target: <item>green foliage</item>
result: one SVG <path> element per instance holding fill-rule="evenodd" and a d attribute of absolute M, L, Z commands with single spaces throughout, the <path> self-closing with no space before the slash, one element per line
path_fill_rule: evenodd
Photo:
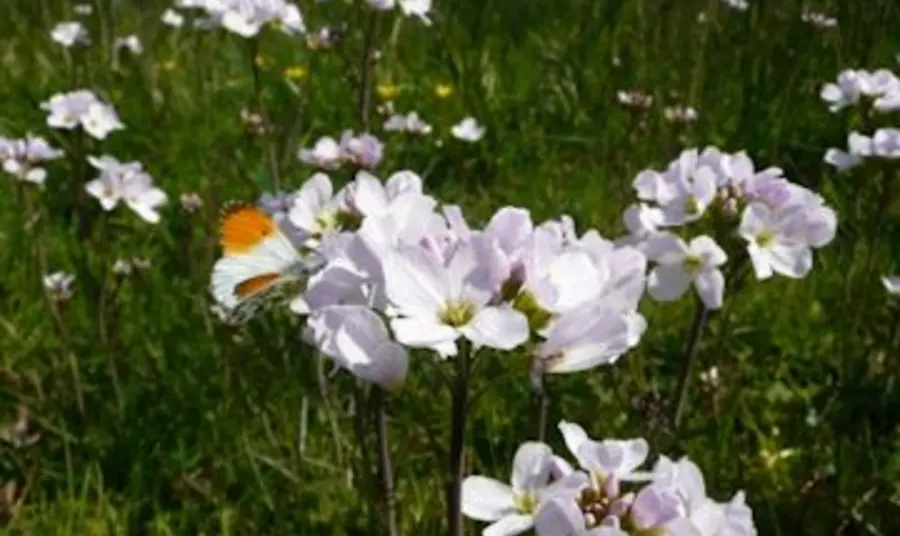
<path fill-rule="evenodd" d="M 312 172 L 294 158 L 297 147 L 360 125 L 356 94 L 366 10 L 349 2 L 300 2 L 309 26 L 346 23 L 347 36 L 333 51 L 312 51 L 299 39 L 267 31 L 259 44 L 261 92 L 254 93 L 250 48 L 244 40 L 220 31 L 173 30 L 158 22 L 166 1 L 93 0 L 94 15 L 85 18 L 95 44 L 69 53 L 48 38 L 53 23 L 74 18 L 68 0 L 10 0 L 0 21 L 0 136 L 40 132 L 71 155 L 49 166 L 48 187 L 39 193 L 4 179 L 0 192 L 0 421 L 14 423 L 21 406 L 39 439 L 31 446 L 0 445 L 0 484 L 13 481 L 16 491 L 0 496 L 7 534 L 370 534 L 369 513 L 357 479 L 361 457 L 355 449 L 353 380 L 317 361 L 299 337 L 299 322 L 283 312 L 235 329 L 222 324 L 209 312 L 208 277 L 216 252 L 218 210 L 228 199 L 253 200 L 274 186 L 273 159 L 283 189 L 297 188 Z M 726 292 L 727 307 L 713 316 L 700 351 L 701 370 L 718 367 L 717 386 L 694 381 L 685 425 L 676 433 L 667 425 L 691 314 L 688 301 L 643 306 L 651 325 L 643 343 L 614 367 L 551 380 L 551 423 L 563 418 L 581 423 L 597 437 L 648 436 L 656 452 L 687 453 L 704 469 L 712 495 L 745 488 L 761 534 L 892 534 L 900 529 L 900 389 L 898 381 L 900 310 L 882 290 L 877 276 L 899 270 L 897 210 L 873 233 L 880 169 L 839 176 L 820 163 L 826 147 L 842 146 L 853 119 L 831 114 L 817 96 L 820 85 L 847 67 L 892 67 L 900 46 L 900 9 L 893 0 L 816 3 L 841 20 L 838 29 L 819 30 L 799 19 L 804 2 L 752 0 L 749 12 L 732 11 L 716 0 L 437 1 L 433 27 L 389 13 L 381 20 L 376 84 L 394 84 L 398 111 L 416 110 L 436 129 L 432 137 L 390 135 L 381 175 L 404 168 L 421 172 L 430 191 L 482 220 L 505 203 L 528 206 L 537 221 L 568 212 L 579 225 L 616 237 L 635 173 L 667 162 L 681 147 L 715 144 L 730 152 L 745 149 L 762 165 L 780 165 L 792 179 L 821 191 L 840 214 L 839 239 L 817 254 L 814 272 L 805 280 L 750 281 Z M 388 402 L 403 534 L 442 533 L 444 456 L 449 442 L 449 397 L 431 357 L 415 356 L 408 385 Z M 526 358 L 485 354 L 476 365 L 474 391 L 480 393 L 469 421 L 469 469 L 505 479 L 517 444 L 534 436 L 536 405 L 528 383 Z M 159 226 L 146 225 L 124 208 L 106 214 L 81 192 L 92 171 L 79 156 L 104 153 L 142 162 L 171 197 Z M 114 103 L 127 128 L 101 143 L 45 128 L 40 101 L 79 87 L 91 88 Z M 75 297 L 58 313 L 43 292 L 40 275 L 57 269 L 77 274 Z M 449 137 L 449 127 L 471 114 L 489 129 L 482 143 L 468 146 Z M 258 110 L 261 102 L 276 130 L 268 140 L 245 129 L 240 110 Z M 618 105 L 615 92 L 634 88 L 653 94 L 654 107 L 641 114 Z M 701 114 L 697 125 L 681 127 L 663 119 L 663 105 L 692 104 Z M 137 33 L 147 49 L 141 56 L 111 55 L 113 37 Z M 151 267 L 122 278 L 111 271 L 116 258 L 150 259 Z M 179 211 L 178 195 L 196 191 L 205 205 L 194 215 Z M 284 70 L 300 65 L 307 76 L 288 80 Z M 452 96 L 437 97 L 436 85 L 452 86 Z"/>

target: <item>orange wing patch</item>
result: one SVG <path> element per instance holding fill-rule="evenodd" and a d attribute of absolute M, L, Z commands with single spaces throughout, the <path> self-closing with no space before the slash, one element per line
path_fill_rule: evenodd
<path fill-rule="evenodd" d="M 242 282 L 235 286 L 235 293 L 237 297 L 243 299 L 258 293 L 265 289 L 278 280 L 282 275 L 276 272 L 271 272 L 257 276 Z"/>
<path fill-rule="evenodd" d="M 224 216 L 222 222 L 220 242 L 222 246 L 224 253 L 230 255 L 246 253 L 276 232 L 276 225 L 269 215 L 252 206 L 240 205 L 228 210 Z"/>

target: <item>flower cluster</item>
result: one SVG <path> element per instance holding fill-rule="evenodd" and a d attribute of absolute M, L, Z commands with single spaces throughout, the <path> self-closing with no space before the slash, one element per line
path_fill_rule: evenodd
<path fill-rule="evenodd" d="M 81 126 L 87 134 L 96 139 L 103 140 L 112 132 L 124 128 L 114 108 L 100 100 L 92 91 L 81 89 L 70 92 L 53 95 L 49 100 L 41 104 L 42 109 L 49 112 L 46 122 L 49 127 L 58 129 L 71 130 Z"/>
<path fill-rule="evenodd" d="M 305 339 L 351 372 L 390 389 L 400 385 L 406 373 L 407 349 L 427 349 L 444 358 L 457 355 L 461 338 L 474 347 L 508 351 L 527 344 L 532 353 L 532 374 L 577 372 L 613 362 L 638 343 L 647 323 L 636 310 L 645 285 L 646 259 L 635 247 L 613 244 L 591 229 L 579 237 L 568 217 L 535 225 L 526 208 L 502 207 L 482 230 L 470 227 L 458 206 L 442 206 L 423 191 L 420 176 L 406 170 L 396 173 L 383 182 L 366 171 L 359 171 L 352 182 L 336 192 L 328 176 L 319 172 L 291 195 L 267 196 L 260 202 L 300 250 L 314 250 L 321 258 L 320 268 L 309 276 L 304 291 L 289 303 L 292 311 L 308 316 Z"/>
<path fill-rule="evenodd" d="M 0 163 L 2 163 L 3 170 L 21 181 L 42 185 L 46 179 L 46 171 L 40 164 L 62 157 L 63 152 L 50 146 L 45 139 L 29 134 L 25 138 L 19 139 L 0 138 Z"/>
<path fill-rule="evenodd" d="M 822 98 L 831 104 L 830 109 L 835 112 L 851 105 L 863 104 L 863 113 L 870 109 L 880 112 L 888 112 L 900 109 L 900 79 L 892 71 L 881 69 L 871 73 L 863 70 L 846 70 L 840 73 L 837 84 L 830 83 L 824 86 L 821 93 Z M 879 128 L 870 136 L 854 131 L 848 135 L 847 150 L 831 148 L 826 151 L 823 160 L 840 171 L 846 171 L 861 165 L 867 160 L 893 160 L 900 159 L 900 128 Z"/>
<path fill-rule="evenodd" d="M 432 126 L 427 123 L 421 118 L 417 112 L 413 111 L 405 115 L 399 114 L 391 115 L 385 122 L 382 129 L 388 132 L 403 132 L 422 135 L 429 135 L 432 131 Z"/>
<path fill-rule="evenodd" d="M 310 148 L 301 148 L 298 152 L 298 158 L 303 162 L 325 170 L 332 170 L 339 169 L 344 164 L 371 169 L 377 166 L 383 157 L 384 145 L 379 139 L 368 133 L 356 135 L 350 130 L 345 130 L 342 135 L 340 141 L 328 136 L 322 137 Z"/>
<path fill-rule="evenodd" d="M 869 106 L 877 112 L 887 112 L 900 109 L 900 81 L 894 73 L 886 69 L 881 69 L 874 71 L 847 69 L 840 73 L 836 83 L 828 83 L 823 86 L 820 95 L 822 99 L 830 104 L 830 111 L 837 112 L 849 106 L 858 104 L 864 97 Z"/>
<path fill-rule="evenodd" d="M 302 16 L 296 5 L 289 3 L 285 0 L 179 0 L 178 7 L 187 8 L 198 8 L 204 11 L 207 18 L 199 24 L 204 27 L 221 27 L 242 37 L 249 38 L 256 37 L 265 25 L 275 25 L 287 34 L 302 34 L 306 30 Z"/>
<path fill-rule="evenodd" d="M 758 280 L 767 279 L 775 273 L 794 278 L 803 278 L 812 268 L 812 249 L 824 246 L 833 239 L 836 229 L 836 214 L 817 194 L 785 178 L 781 169 L 773 167 L 759 171 L 746 153 L 727 154 L 711 146 L 702 151 L 687 149 L 662 172 L 647 170 L 640 173 L 632 183 L 640 201 L 628 207 L 624 215 L 624 222 L 630 233 L 620 241 L 638 246 L 656 265 L 649 277 L 648 288 L 650 294 L 660 300 L 676 300 L 693 284 L 707 308 L 714 309 L 722 305 L 725 279 L 720 269 L 731 257 L 748 255 Z M 689 227 L 700 230 L 689 237 L 683 236 Z"/>
<path fill-rule="evenodd" d="M 578 424 L 562 421 L 558 425 L 567 447 L 577 463 L 578 469 L 573 468 L 566 460 L 554 454 L 548 445 L 538 442 L 525 442 L 515 454 L 510 485 L 482 476 L 468 476 L 463 483 L 462 511 L 467 517 L 493 524 L 483 532 L 495 536 L 513 536 L 533 529 L 541 536 L 709 535 L 756 536 L 751 509 L 746 505 L 743 492 L 738 492 L 728 503 L 720 503 L 707 496 L 702 471 L 686 457 L 676 461 L 661 455 L 650 472 L 640 470 L 649 455 L 649 444 L 643 439 L 613 440 L 593 440 Z"/>
<path fill-rule="evenodd" d="M 139 162 L 122 163 L 112 157 L 106 155 L 99 157 L 88 156 L 89 163 L 100 172 L 100 176 L 85 185 L 85 191 L 99 201 L 102 208 L 106 211 L 111 211 L 122 201 L 141 218 L 148 223 L 156 223 L 161 219 L 157 209 L 166 202 L 167 196 L 163 191 L 153 186 L 153 178 L 144 170 Z"/>

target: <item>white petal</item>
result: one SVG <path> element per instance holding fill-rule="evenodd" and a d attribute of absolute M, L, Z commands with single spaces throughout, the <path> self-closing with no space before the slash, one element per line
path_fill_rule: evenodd
<path fill-rule="evenodd" d="M 663 264 L 671 264 L 680 263 L 690 251 L 687 245 L 681 238 L 671 233 L 666 232 L 656 234 L 647 239 L 646 247 L 646 254 L 650 259 Z"/>
<path fill-rule="evenodd" d="M 722 306 L 725 284 L 725 280 L 721 271 L 717 269 L 712 269 L 703 271 L 696 276 L 694 283 L 698 293 L 705 306 L 709 309 L 718 309 Z"/>
<path fill-rule="evenodd" d="M 655 299 L 661 301 L 672 301 L 681 297 L 690 285 L 691 281 L 691 276 L 682 265 L 658 265 L 650 274 L 648 278 L 648 292 Z"/>
<path fill-rule="evenodd" d="M 466 517 L 481 521 L 495 521 L 517 513 L 512 489 L 507 485 L 493 479 L 481 476 L 467 476 L 462 484 L 462 500 L 461 511 Z"/>
<path fill-rule="evenodd" d="M 689 247 L 692 254 L 697 255 L 704 260 L 704 265 L 710 267 L 716 267 L 725 264 L 728 258 L 724 250 L 710 236 L 702 235 L 691 240 Z"/>
<path fill-rule="evenodd" d="M 505 306 L 499 307 L 487 307 L 478 312 L 475 318 L 462 329 L 463 334 L 476 345 L 503 350 L 510 350 L 522 344 L 528 339 L 529 329 L 527 318 L 520 312 Z"/>
<path fill-rule="evenodd" d="M 542 504 L 535 516 L 534 523 L 537 536 L 561 536 L 580 535 L 585 529 L 585 519 L 580 507 L 573 499 L 559 498 L 552 498 Z"/>
<path fill-rule="evenodd" d="M 558 428 L 563 437 L 564 442 L 569 451 L 574 455 L 579 451 L 580 446 L 589 440 L 589 436 L 581 426 L 575 423 L 564 421 L 559 421 Z"/>
<path fill-rule="evenodd" d="M 457 330 L 440 323 L 436 320 L 430 320 L 422 318 L 399 318 L 391 320 L 391 328 L 398 342 L 410 347 L 419 348 L 430 348 L 445 354 L 446 350 L 439 350 L 448 348 L 448 343 L 453 343 L 458 336 Z M 453 345 L 454 352 L 448 355 L 455 355 L 455 344 Z"/>
<path fill-rule="evenodd" d="M 768 253 L 762 250 L 756 245 L 753 243 L 749 243 L 747 249 L 756 276 L 758 280 L 764 280 L 773 276 L 773 271 Z"/>
<path fill-rule="evenodd" d="M 531 515 L 512 515 L 504 518 L 487 527 L 482 533 L 482 536 L 515 536 L 523 533 L 529 530 L 533 527 L 533 519 Z"/>
<path fill-rule="evenodd" d="M 514 491 L 525 491 L 540 487 L 546 486 L 550 478 L 550 473 L 552 465 L 552 449 L 547 445 L 540 442 L 529 441 L 524 443 L 518 448 L 514 457 L 511 483 Z"/>
<path fill-rule="evenodd" d="M 769 250 L 771 264 L 774 271 L 782 275 L 793 278 L 803 278 L 808 274 L 812 267 L 812 251 L 808 246 L 801 244 L 794 245 L 774 244 Z"/>
<path fill-rule="evenodd" d="M 450 295 L 450 287 L 446 271 L 433 259 L 429 257 L 419 248 L 405 248 L 387 255 L 384 265 L 386 291 L 388 298 L 397 309 L 410 316 L 437 317 Z"/>

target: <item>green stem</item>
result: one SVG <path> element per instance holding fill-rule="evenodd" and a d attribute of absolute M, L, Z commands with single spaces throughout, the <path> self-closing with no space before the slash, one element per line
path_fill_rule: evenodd
<path fill-rule="evenodd" d="M 452 386 L 451 443 L 448 469 L 449 483 L 447 494 L 447 513 L 448 535 L 453 536 L 462 536 L 464 531 L 461 509 L 462 496 L 461 492 L 464 467 L 464 455 L 465 427 L 468 408 L 468 395 L 471 353 L 471 346 L 463 340 L 460 345 L 460 351 L 456 358 L 456 375 Z"/>

